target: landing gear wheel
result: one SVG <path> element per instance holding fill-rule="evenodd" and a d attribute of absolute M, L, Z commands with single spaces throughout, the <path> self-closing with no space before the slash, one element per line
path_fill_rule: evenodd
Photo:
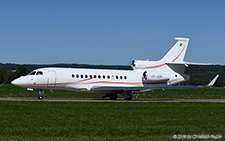
<path fill-rule="evenodd" d="M 129 93 L 125 92 L 121 95 L 123 95 L 124 100 L 132 100 L 132 95 Z"/>
<path fill-rule="evenodd" d="M 118 97 L 117 94 L 110 94 L 109 98 L 110 96 L 110 100 L 117 100 Z"/>
<path fill-rule="evenodd" d="M 111 101 L 112 100 L 117 100 L 118 97 L 117 94 L 106 94 L 101 98 L 104 98 L 109 97 Z"/>
<path fill-rule="evenodd" d="M 124 100 L 132 100 L 132 97 L 128 98 L 124 98 Z"/>
<path fill-rule="evenodd" d="M 43 96 L 41 96 L 45 93 L 43 92 L 45 91 L 39 90 L 39 94 L 38 99 L 41 100 L 43 99 Z"/>
<path fill-rule="evenodd" d="M 44 98 L 41 96 L 39 96 L 38 99 L 41 100 Z"/>

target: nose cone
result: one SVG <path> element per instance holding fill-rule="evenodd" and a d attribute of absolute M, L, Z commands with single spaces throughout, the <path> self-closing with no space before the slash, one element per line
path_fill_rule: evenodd
<path fill-rule="evenodd" d="M 11 84 L 21 87 L 25 87 L 25 88 L 32 85 L 33 84 L 32 82 L 31 84 L 30 77 L 25 76 L 21 76 L 21 77 L 16 79 L 11 82 Z"/>
<path fill-rule="evenodd" d="M 19 77 L 21 78 L 18 78 L 12 81 L 11 84 L 22 87 L 24 87 L 26 83 L 26 79 L 23 77 Z"/>
<path fill-rule="evenodd" d="M 20 85 L 19 78 L 18 78 L 14 80 L 10 83 L 17 86 L 19 86 Z"/>

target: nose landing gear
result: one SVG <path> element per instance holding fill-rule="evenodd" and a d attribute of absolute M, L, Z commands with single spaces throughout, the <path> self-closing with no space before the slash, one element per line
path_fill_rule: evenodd
<path fill-rule="evenodd" d="M 44 92 L 43 90 L 39 90 L 39 94 L 38 99 L 41 100 L 43 99 L 43 96 L 41 96 L 45 93 Z"/>
<path fill-rule="evenodd" d="M 41 100 L 43 99 L 43 96 L 38 96 L 38 99 Z"/>

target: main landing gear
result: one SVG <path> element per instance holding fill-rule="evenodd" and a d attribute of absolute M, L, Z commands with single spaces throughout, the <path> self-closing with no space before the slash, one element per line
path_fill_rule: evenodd
<path fill-rule="evenodd" d="M 111 101 L 112 100 L 117 100 L 118 97 L 117 94 L 106 94 L 101 98 L 104 98 L 109 97 Z"/>
<path fill-rule="evenodd" d="M 122 95 L 124 100 L 132 100 L 132 95 L 128 92 L 124 92 L 120 95 Z M 111 101 L 112 100 L 117 100 L 118 97 L 117 94 L 106 94 L 101 98 L 109 97 Z"/>
<path fill-rule="evenodd" d="M 121 95 L 123 96 L 124 100 L 132 100 L 132 95 L 128 92 L 123 92 Z"/>
<path fill-rule="evenodd" d="M 43 90 L 39 90 L 39 94 L 38 99 L 41 100 L 43 99 L 43 96 L 41 96 L 45 93 L 44 92 Z"/>

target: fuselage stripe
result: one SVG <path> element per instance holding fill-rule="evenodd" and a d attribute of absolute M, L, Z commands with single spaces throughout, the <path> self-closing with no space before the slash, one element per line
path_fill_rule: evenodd
<path fill-rule="evenodd" d="M 161 67 L 167 64 L 165 64 L 164 62 L 164 64 L 153 66 L 141 68 L 142 69 L 152 69 Z"/>
<path fill-rule="evenodd" d="M 149 84 L 167 84 L 168 82 L 168 84 L 178 81 L 176 80 L 172 80 L 174 81 L 162 82 L 153 82 L 155 83 L 147 82 L 119 82 L 103 81 L 94 81 L 96 82 L 83 83 L 82 85 L 98 84 L 124 84 L 131 85 L 142 86 L 146 84 L 148 85 Z M 55 83 L 47 84 L 24 84 L 22 85 L 31 86 L 41 86 L 54 85 L 56 86 L 70 84 L 75 84 L 80 82 L 84 82 L 92 79 L 94 78 L 89 78 L 91 79 L 87 79 L 74 82 L 62 83 L 57 83 L 53 84 Z"/>

